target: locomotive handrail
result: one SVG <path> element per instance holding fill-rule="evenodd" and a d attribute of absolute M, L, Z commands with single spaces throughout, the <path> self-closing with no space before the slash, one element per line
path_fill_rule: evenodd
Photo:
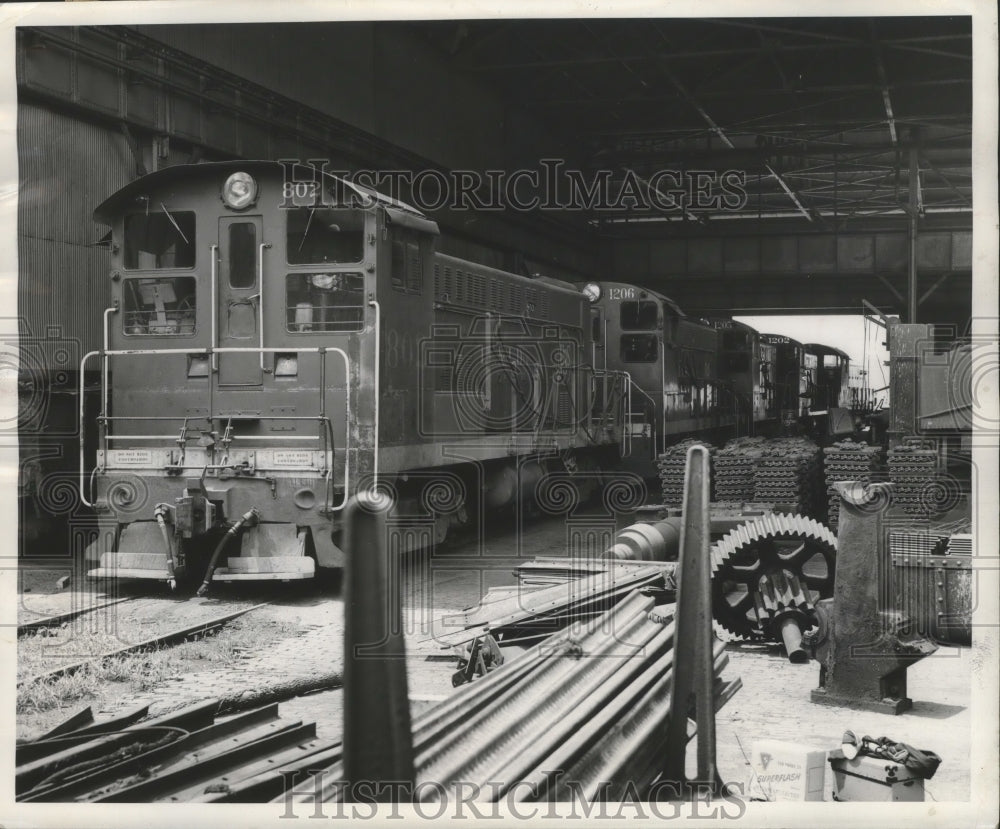
<path fill-rule="evenodd" d="M 86 364 L 92 357 L 101 356 L 104 371 L 102 377 L 102 410 L 98 419 L 104 433 L 101 438 L 104 450 L 108 452 L 108 442 L 117 439 L 151 440 L 156 439 L 175 439 L 174 435 L 154 436 L 115 436 L 107 433 L 106 424 L 118 420 L 167 420 L 181 418 L 172 415 L 131 417 L 106 415 L 108 408 L 107 394 L 108 390 L 107 375 L 108 358 L 115 356 L 152 356 L 190 354 L 245 353 L 260 352 L 262 361 L 264 353 L 286 352 L 292 350 L 298 353 L 315 353 L 320 355 L 321 369 L 320 397 L 322 412 L 319 416 L 289 416 L 277 415 L 251 419 L 298 419 L 315 421 L 326 425 L 324 437 L 329 439 L 331 461 L 327 476 L 327 491 L 323 508 L 333 512 L 343 510 L 350 496 L 350 461 L 351 445 L 350 434 L 351 412 L 350 361 L 346 352 L 338 347 L 310 347 L 224 348 L 112 349 L 106 348 L 89 352 L 81 359 L 79 375 L 80 421 L 81 425 L 79 447 L 80 469 L 78 488 L 81 503 L 90 509 L 96 506 L 87 498 L 85 479 L 84 412 L 84 380 Z M 345 374 L 345 421 L 347 425 L 344 452 L 344 497 L 336 507 L 327 503 L 333 474 L 335 447 L 330 419 L 325 413 L 325 375 L 326 355 L 329 351 L 336 353 L 344 360 Z M 105 323 L 104 342 L 108 344 L 108 315 L 117 312 L 118 308 L 108 308 L 104 315 Z M 290 439 L 307 440 L 312 438 L 279 436 L 275 439 Z M 210 404 L 210 410 L 205 419 L 215 419 Z M 261 436 L 243 436 L 247 439 Z M 211 395 L 212 383 L 208 388 Z M 274 436 L 266 436 L 269 441 Z"/>
<path fill-rule="evenodd" d="M 264 370 L 264 316 L 263 307 L 264 285 L 264 275 L 263 258 L 265 248 L 269 248 L 270 244 L 266 242 L 262 242 L 259 246 L 258 253 L 258 283 L 259 287 L 258 300 L 258 306 L 259 346 L 261 350 L 260 357 L 260 368 L 263 373 Z"/>
<path fill-rule="evenodd" d="M 375 312 L 374 327 L 374 334 L 375 338 L 374 345 L 374 426 L 373 430 L 374 438 L 372 490 L 376 489 L 378 482 L 379 435 L 380 385 L 380 304 L 373 296 L 369 301 L 369 305 L 373 307 Z"/>
<path fill-rule="evenodd" d="M 87 499 L 85 491 L 85 452 L 84 441 L 85 393 L 84 366 L 91 357 L 105 353 L 99 350 L 89 352 L 83 356 L 80 367 L 79 378 L 79 405 L 80 427 L 79 454 L 79 478 L 78 487 L 80 500 L 86 507 L 93 508 L 94 504 Z M 107 318 L 107 311 L 105 311 L 105 321 Z"/>
<path fill-rule="evenodd" d="M 210 274 L 211 295 L 210 306 L 211 325 L 210 328 L 210 340 L 211 362 L 213 371 L 217 369 L 218 364 L 214 352 L 217 346 L 217 319 L 218 315 L 217 284 L 217 259 L 218 245 L 214 244 L 210 246 L 210 259 L 211 263 Z"/>

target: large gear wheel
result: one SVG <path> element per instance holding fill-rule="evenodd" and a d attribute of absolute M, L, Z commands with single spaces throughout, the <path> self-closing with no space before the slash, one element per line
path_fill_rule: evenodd
<path fill-rule="evenodd" d="M 815 619 L 815 602 L 833 595 L 837 541 L 832 532 L 822 524 L 807 517 L 778 513 L 737 527 L 712 547 L 713 616 L 725 629 L 738 636 L 785 641 L 791 659 L 796 632 L 787 629 L 793 625 L 799 631 L 811 626 Z"/>

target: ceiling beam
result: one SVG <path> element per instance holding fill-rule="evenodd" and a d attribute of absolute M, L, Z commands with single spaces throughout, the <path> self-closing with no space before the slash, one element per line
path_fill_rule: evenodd
<path fill-rule="evenodd" d="M 686 88 L 668 67 L 662 66 L 662 71 L 678 91 L 699 114 L 714 134 L 729 148 L 735 148 L 735 146 L 723 130 L 712 118 L 700 103 L 688 92 Z M 763 166 L 775 179 L 802 214 L 811 222 L 813 217 L 810 211 L 803 205 L 798 196 L 790 187 L 770 163 L 765 162 Z"/>
<path fill-rule="evenodd" d="M 798 95 L 827 94 L 831 95 L 879 93 L 883 91 L 929 89 L 956 86 L 972 86 L 971 77 L 957 78 L 948 78 L 899 81 L 885 85 L 878 83 L 834 84 L 798 87 L 794 89 L 778 87 L 758 87 L 748 90 L 737 87 L 721 90 L 699 90 L 698 96 L 701 101 L 716 100 L 758 98 Z M 520 101 L 526 105 L 539 104 L 549 106 L 575 106 L 584 105 L 605 106 L 617 103 L 631 103 L 642 105 L 679 103 L 683 101 L 682 96 L 653 96 L 627 101 L 618 95 L 589 98 L 557 98 L 523 97 Z"/>
<path fill-rule="evenodd" d="M 881 86 L 881 92 L 883 104 L 886 113 L 891 145 L 895 146 L 898 142 L 896 126 L 890 94 L 888 81 L 881 50 L 877 35 L 875 22 L 872 20 L 868 23 L 878 79 Z"/>
<path fill-rule="evenodd" d="M 808 38 L 812 38 L 841 45 L 867 46 L 866 42 L 859 38 L 833 34 L 826 32 L 817 32 L 778 26 L 751 21 L 718 18 L 706 21 L 720 25 L 744 28 Z M 952 52 L 913 45 L 907 42 L 889 41 L 885 45 L 890 48 L 968 61 L 972 61 L 971 48 L 968 54 Z M 971 46 L 971 33 L 967 38 Z"/>

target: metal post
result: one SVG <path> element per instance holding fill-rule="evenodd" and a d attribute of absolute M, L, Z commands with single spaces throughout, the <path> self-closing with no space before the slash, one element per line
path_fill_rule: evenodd
<path fill-rule="evenodd" d="M 353 802 L 356 785 L 375 786 L 365 794 L 378 803 L 401 799 L 399 785 L 412 791 L 414 777 L 413 749 L 400 606 L 389 593 L 389 585 L 393 583 L 398 591 L 398 580 L 389 578 L 385 518 L 391 506 L 391 498 L 370 489 L 352 498 L 346 509 L 345 625 L 343 738 L 344 748 L 345 799 Z"/>
<path fill-rule="evenodd" d="M 709 454 L 705 446 L 695 445 L 688 450 L 685 478 L 676 619 L 674 670 L 664 769 L 664 778 L 680 783 L 685 781 L 685 758 L 689 710 L 692 694 L 695 700 L 697 731 L 697 783 L 715 787 L 717 781 L 714 706 L 714 678 L 712 632 L 709 505 L 710 501 Z"/>
<path fill-rule="evenodd" d="M 917 322 L 918 291 L 917 274 L 917 250 L 919 199 L 919 174 L 917 141 L 920 133 L 915 127 L 910 130 L 909 171 L 909 258 L 907 295 L 908 305 L 907 321 L 912 324 Z"/>

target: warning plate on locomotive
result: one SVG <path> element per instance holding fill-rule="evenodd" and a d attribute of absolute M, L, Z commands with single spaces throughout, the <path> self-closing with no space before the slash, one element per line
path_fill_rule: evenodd
<path fill-rule="evenodd" d="M 307 450 L 275 450 L 273 453 L 273 462 L 275 466 L 292 467 L 308 467 L 310 468 L 314 466 L 313 453 Z"/>
<path fill-rule="evenodd" d="M 152 464 L 152 454 L 151 450 L 143 449 L 122 449 L 110 451 L 110 462 L 112 466 L 142 466 Z"/>

